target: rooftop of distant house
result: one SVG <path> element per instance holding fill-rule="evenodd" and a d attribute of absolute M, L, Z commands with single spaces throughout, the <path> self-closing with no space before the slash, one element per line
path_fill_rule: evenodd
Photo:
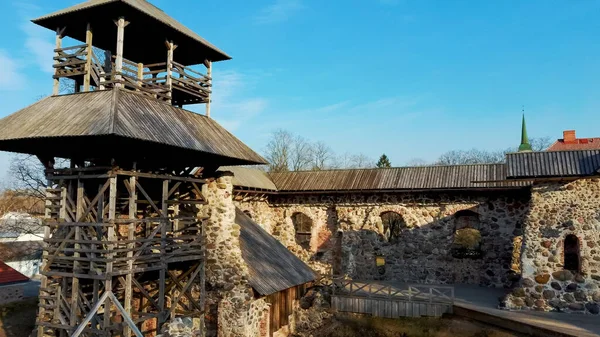
<path fill-rule="evenodd" d="M 576 138 L 576 130 L 567 130 L 563 132 L 563 139 L 557 139 L 546 151 L 558 151 L 581 150 L 595 150 L 600 149 L 600 137 L 586 138 Z"/>

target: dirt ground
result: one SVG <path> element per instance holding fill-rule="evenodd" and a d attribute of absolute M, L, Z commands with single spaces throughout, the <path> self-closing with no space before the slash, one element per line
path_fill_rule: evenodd
<path fill-rule="evenodd" d="M 38 302 L 37 298 L 32 298 L 19 302 L 10 304 L 0 307 L 0 337 L 26 337 L 30 335 L 35 326 L 36 315 Z"/>
<path fill-rule="evenodd" d="M 525 335 L 518 334 L 482 324 L 478 322 L 472 321 L 457 317 L 431 318 L 414 318 L 392 319 L 376 318 L 364 316 L 363 317 L 349 316 L 338 316 L 334 319 L 333 324 L 326 325 L 326 328 L 313 334 L 314 337 L 453 337 L 457 336 L 464 337 L 521 337 Z"/>

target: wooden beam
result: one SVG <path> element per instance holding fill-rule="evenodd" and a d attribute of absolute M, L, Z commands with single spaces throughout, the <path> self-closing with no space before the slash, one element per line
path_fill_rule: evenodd
<path fill-rule="evenodd" d="M 136 177 L 132 175 L 129 179 L 129 214 L 128 218 L 132 220 L 136 219 L 137 211 L 137 204 Z M 124 303 L 125 313 L 130 316 L 132 307 L 132 297 L 133 293 L 132 290 L 133 274 L 127 273 L 125 280 L 125 296 Z M 129 250 L 127 253 L 127 257 L 131 259 L 127 261 L 128 270 L 132 270 L 133 266 L 135 243 L 132 242 L 127 245 Z M 134 241 L 135 237 L 135 231 L 136 223 L 132 222 L 128 224 L 128 240 Z M 123 337 L 131 337 L 131 329 L 127 326 L 124 330 Z"/>
<path fill-rule="evenodd" d="M 165 295 L 166 277 L 167 265 L 165 261 L 166 247 L 166 228 L 169 222 L 168 215 L 168 202 L 167 204 L 169 189 L 169 180 L 163 180 L 163 184 L 161 202 L 163 220 L 161 220 L 162 224 L 161 229 L 161 240 L 160 244 L 161 260 L 161 267 L 159 277 L 159 309 L 161 314 L 159 317 L 159 328 L 166 321 L 167 317 L 164 316 L 165 310 L 165 303 L 164 299 Z"/>
<path fill-rule="evenodd" d="M 207 74 L 209 87 L 212 87 L 212 61 L 204 61 L 207 68 Z M 206 104 L 206 116 L 210 118 L 211 110 L 210 112 L 211 106 L 211 102 L 212 90 L 210 90 L 208 96 L 208 98 Z"/>
<path fill-rule="evenodd" d="M 116 212 L 117 190 L 117 177 L 110 177 L 109 202 L 109 212 L 108 217 L 110 221 L 116 219 Z M 111 323 L 110 321 L 111 315 L 110 304 L 108 300 L 105 300 L 104 322 L 104 328 L 108 329 Z M 115 231 L 114 226 L 110 226 L 112 227 L 108 227 L 107 233 L 108 237 L 107 248 L 110 252 L 114 248 L 113 244 L 115 240 Z M 107 292 L 112 292 L 112 277 L 108 277 L 105 281 L 105 285 L 104 290 Z M 111 274 L 113 270 L 113 262 L 107 262 L 106 267 L 106 274 Z M 109 260 L 114 256 L 110 253 L 106 255 Z"/>
<path fill-rule="evenodd" d="M 170 105 L 172 101 L 172 93 L 173 87 L 172 83 L 173 83 L 172 79 L 173 59 L 173 53 L 177 46 L 171 41 L 171 42 L 167 41 L 166 43 L 167 49 L 167 65 L 166 86 L 169 92 L 167 93 L 168 99 L 167 101 Z"/>
<path fill-rule="evenodd" d="M 93 37 L 92 32 L 91 26 L 88 22 L 86 33 L 86 55 L 85 72 L 83 86 L 83 91 L 86 92 L 90 91 L 90 84 L 92 69 L 92 59 L 93 55 L 92 38 Z"/>
<path fill-rule="evenodd" d="M 138 81 L 137 81 L 139 89 L 138 87 L 137 89 L 136 87 L 136 91 L 140 91 L 140 89 L 139 88 L 141 88 L 143 84 L 144 71 L 144 67 L 143 63 L 138 63 L 137 73 L 137 77 Z"/>
<path fill-rule="evenodd" d="M 62 41 L 64 32 L 66 28 L 67 27 L 62 27 L 64 28 L 57 28 L 56 32 L 55 45 L 55 49 L 60 50 L 62 47 Z M 60 78 L 55 77 L 54 80 L 53 91 L 53 95 L 58 95 L 60 90 Z M 60 68 L 55 68 L 55 76 L 59 74 Z M 60 60 L 55 60 L 54 63 L 55 65 L 60 63 Z M 60 56 L 58 50 L 55 54 L 56 57 Z"/>
<path fill-rule="evenodd" d="M 120 82 L 122 79 L 121 73 L 123 66 L 124 37 L 124 29 L 129 23 L 125 21 L 124 17 L 120 17 L 116 22 L 117 28 L 117 45 L 116 50 L 115 71 L 116 73 L 115 78 L 116 82 L 115 87 L 120 87 L 123 85 Z"/>

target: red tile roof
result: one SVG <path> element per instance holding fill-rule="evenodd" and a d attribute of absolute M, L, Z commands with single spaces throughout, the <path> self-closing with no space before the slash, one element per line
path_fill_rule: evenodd
<path fill-rule="evenodd" d="M 30 279 L 29 278 L 7 265 L 4 262 L 0 261 L 0 285 L 19 282 L 27 281 Z"/>
<path fill-rule="evenodd" d="M 600 137 L 593 138 L 578 138 L 573 141 L 569 142 L 565 142 L 564 139 L 559 139 L 552 144 L 546 151 L 558 151 L 581 150 L 595 150 L 600 149 Z"/>

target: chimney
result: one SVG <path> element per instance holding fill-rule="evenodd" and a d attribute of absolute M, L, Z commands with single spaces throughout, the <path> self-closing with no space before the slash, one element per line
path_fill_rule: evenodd
<path fill-rule="evenodd" d="M 576 139 L 576 135 L 575 130 L 566 130 L 564 131 L 563 132 L 563 140 L 565 144 L 573 144 L 577 142 Z"/>

